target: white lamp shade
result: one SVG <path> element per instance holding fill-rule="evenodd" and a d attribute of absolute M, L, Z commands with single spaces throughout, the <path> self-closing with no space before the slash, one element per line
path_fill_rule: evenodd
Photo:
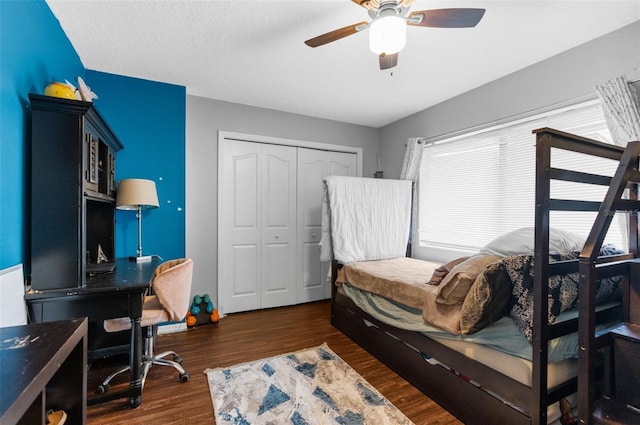
<path fill-rule="evenodd" d="M 124 179 L 119 182 L 117 193 L 116 208 L 123 210 L 136 210 L 139 208 L 158 208 L 159 204 L 157 195 L 155 182 L 151 180 L 141 179 Z"/>
<path fill-rule="evenodd" d="M 406 23 L 404 19 L 398 16 L 385 16 L 374 21 L 369 28 L 369 47 L 371 51 L 378 55 L 383 53 L 388 54 L 393 54 L 398 52 L 403 49 L 406 43 Z"/>

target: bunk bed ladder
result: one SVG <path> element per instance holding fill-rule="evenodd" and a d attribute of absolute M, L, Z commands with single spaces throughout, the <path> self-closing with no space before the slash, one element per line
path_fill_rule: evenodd
<path fill-rule="evenodd" d="M 640 142 L 629 142 L 623 153 L 604 200 L 600 205 L 595 221 L 580 256 L 579 263 L 580 282 L 579 289 L 578 409 L 579 423 L 584 425 L 599 424 L 623 424 L 640 423 L 640 268 L 638 230 L 638 212 L 640 208 L 638 197 Z M 622 305 L 623 323 L 612 331 L 596 336 L 596 313 L 595 302 L 598 280 L 613 275 L 610 269 L 623 270 L 623 298 Z M 613 217 L 616 211 L 629 212 L 629 255 L 623 262 L 598 260 L 599 253 Z M 600 382 L 597 373 L 597 352 L 604 351 L 604 377 Z M 623 195 L 627 187 L 630 192 L 627 200 Z"/>

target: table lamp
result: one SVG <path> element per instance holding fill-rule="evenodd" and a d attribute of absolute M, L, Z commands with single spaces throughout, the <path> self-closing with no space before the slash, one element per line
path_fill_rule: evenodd
<path fill-rule="evenodd" d="M 151 180 L 141 179 L 124 179 L 119 182 L 117 193 L 116 208 L 122 210 L 133 210 L 137 211 L 138 235 L 138 243 L 137 254 L 134 258 L 129 256 L 130 260 L 139 262 L 152 260 L 152 256 L 143 256 L 142 247 L 142 209 L 157 208 L 159 204 L 157 195 L 155 182 Z"/>

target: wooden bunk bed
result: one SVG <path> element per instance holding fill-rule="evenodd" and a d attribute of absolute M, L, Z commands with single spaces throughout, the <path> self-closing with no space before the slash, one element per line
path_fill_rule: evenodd
<path fill-rule="evenodd" d="M 534 310 L 530 385 L 524 384 L 422 333 L 402 329 L 392 326 L 364 311 L 335 284 L 340 264 L 332 262 L 332 324 L 439 404 L 467 424 L 530 424 L 539 425 L 547 423 L 547 407 L 576 392 L 579 406 L 580 423 L 640 423 L 638 413 L 637 392 L 623 396 L 619 386 L 633 387 L 639 382 L 613 378 L 626 375 L 615 352 L 617 334 L 611 331 L 596 337 L 596 324 L 620 320 L 625 323 L 616 331 L 628 343 L 630 334 L 637 339 L 638 308 L 640 296 L 638 248 L 638 212 L 640 204 L 637 200 L 639 143 L 630 143 L 627 149 L 546 128 L 536 130 L 536 190 L 534 272 Z M 577 211 L 598 211 L 597 218 L 578 260 L 549 263 L 549 213 L 554 210 Z M 548 323 L 548 277 L 580 271 L 579 296 L 579 315 L 573 319 L 552 324 Z M 573 376 L 549 389 L 547 373 L 549 342 L 556 338 L 577 332 L 579 336 L 578 377 Z M 551 155 L 557 149 L 620 161 L 615 176 L 611 177 L 551 167 Z M 597 257 L 615 210 L 633 211 L 630 219 L 629 254 Z M 552 180 L 609 186 L 605 200 L 601 202 L 555 199 L 550 198 Z M 595 309 L 596 280 L 619 275 L 624 276 L 622 304 Z M 623 190 L 630 187 L 630 200 L 622 200 Z M 606 422 L 616 414 L 619 418 Z M 638 370 L 631 374 L 638 379 Z"/>

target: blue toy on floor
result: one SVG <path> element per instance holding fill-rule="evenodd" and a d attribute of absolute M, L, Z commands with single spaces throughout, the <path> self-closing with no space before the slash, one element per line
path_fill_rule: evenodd
<path fill-rule="evenodd" d="M 192 303 L 186 317 L 186 320 L 188 327 L 194 327 L 198 324 L 215 323 L 219 322 L 219 313 L 210 298 L 209 294 L 205 294 L 203 295 L 194 295 Z"/>

